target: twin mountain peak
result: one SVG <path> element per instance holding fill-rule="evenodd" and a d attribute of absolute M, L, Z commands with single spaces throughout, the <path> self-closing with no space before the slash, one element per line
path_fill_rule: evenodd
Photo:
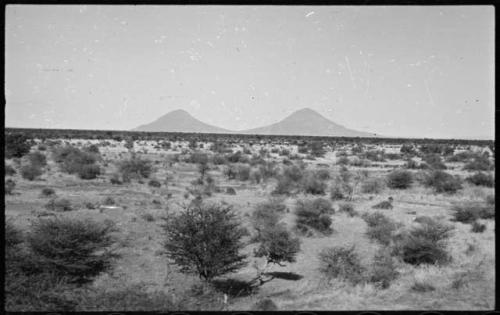
<path fill-rule="evenodd" d="M 193 117 L 186 111 L 181 109 L 172 111 L 162 116 L 156 120 L 148 124 L 142 125 L 132 130 L 135 131 L 162 132 L 210 133 L 243 134 L 276 135 L 320 136 L 345 137 L 377 137 L 377 134 L 352 130 L 331 121 L 310 108 L 304 108 L 293 113 L 279 122 L 267 126 L 241 131 L 235 131 L 221 128 L 207 124 Z"/>

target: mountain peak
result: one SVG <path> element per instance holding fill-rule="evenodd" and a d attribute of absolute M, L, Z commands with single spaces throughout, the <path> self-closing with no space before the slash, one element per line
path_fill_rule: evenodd
<path fill-rule="evenodd" d="M 136 131 L 171 132 L 184 132 L 207 133 L 228 133 L 229 130 L 209 125 L 200 121 L 183 109 L 178 109 L 169 112 L 156 120 L 148 124 L 140 126 L 135 129 Z"/>

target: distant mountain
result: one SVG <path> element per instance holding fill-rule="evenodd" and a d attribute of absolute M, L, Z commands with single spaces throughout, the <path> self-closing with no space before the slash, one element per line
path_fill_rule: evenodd
<path fill-rule="evenodd" d="M 378 135 L 371 133 L 356 131 L 337 124 L 329 120 L 310 108 L 304 108 L 293 113 L 284 119 L 274 124 L 244 131 L 241 133 L 250 134 L 283 135 L 325 136 L 358 137 L 377 137 Z"/>
<path fill-rule="evenodd" d="M 135 131 L 165 132 L 176 132 L 199 133 L 231 133 L 231 131 L 204 123 L 190 115 L 189 113 L 183 110 L 175 110 L 166 114 L 154 121 L 148 124 L 142 125 L 132 130 Z"/>
<path fill-rule="evenodd" d="M 288 135 L 313 136 L 376 137 L 380 135 L 348 129 L 329 120 L 313 110 L 308 108 L 304 108 L 293 113 L 284 119 L 274 124 L 258 128 L 241 131 L 233 131 L 221 128 L 204 123 L 190 115 L 189 113 L 183 110 L 176 110 L 168 113 L 156 120 L 148 124 L 142 125 L 132 130 L 135 131 L 166 132 L 208 133 L 230 133 L 272 135 Z"/>

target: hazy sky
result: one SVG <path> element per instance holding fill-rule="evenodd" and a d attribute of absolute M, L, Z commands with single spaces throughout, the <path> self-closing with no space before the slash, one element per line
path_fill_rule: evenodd
<path fill-rule="evenodd" d="M 17 127 L 127 130 L 152 121 L 171 110 L 184 109 L 204 122 L 232 130 L 243 130 L 273 123 L 302 108 L 309 107 L 330 119 L 349 128 L 397 137 L 467 138 L 494 138 L 494 6 L 488 6 L 223 6 L 176 6 L 8 5 L 6 11 L 6 127 Z"/>

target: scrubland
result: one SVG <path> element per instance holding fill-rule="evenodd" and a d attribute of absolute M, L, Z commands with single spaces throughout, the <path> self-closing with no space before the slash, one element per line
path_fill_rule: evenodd
<path fill-rule="evenodd" d="M 334 146 L 317 141 L 294 144 L 285 143 L 203 142 L 66 139 L 27 139 L 12 136 L 6 142 L 5 171 L 6 311 L 110 311 L 223 310 L 485 310 L 494 308 L 495 284 L 495 222 L 494 153 L 484 152 L 485 147 L 449 145 L 377 145 L 360 143 Z"/>

